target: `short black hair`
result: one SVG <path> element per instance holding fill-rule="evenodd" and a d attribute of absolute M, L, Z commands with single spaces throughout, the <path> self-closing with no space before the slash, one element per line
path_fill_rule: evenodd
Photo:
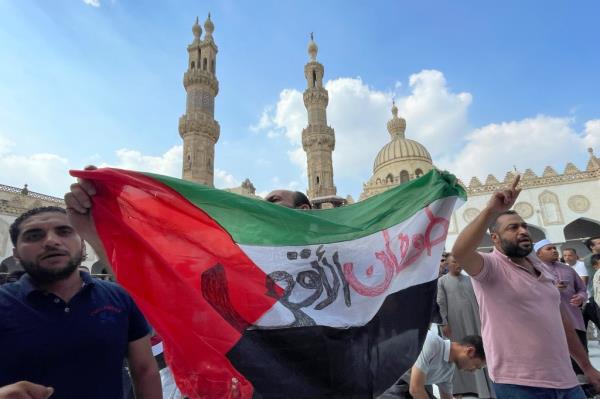
<path fill-rule="evenodd" d="M 294 208 L 298 208 L 303 205 L 308 205 L 309 208 L 312 209 L 312 205 L 310 201 L 307 196 L 303 193 L 299 191 L 296 191 L 292 194 L 294 194 Z"/>
<path fill-rule="evenodd" d="M 20 227 L 23 222 L 32 216 L 42 213 L 52 212 L 56 212 L 61 213 L 66 215 L 66 210 L 60 207 L 54 206 L 45 206 L 31 209 L 23 213 L 16 218 L 14 222 L 10 225 L 9 230 L 10 237 L 13 245 L 16 247 L 18 237 L 20 233 Z"/>
<path fill-rule="evenodd" d="M 576 249 L 571 247 L 565 247 L 567 248 L 563 248 L 562 250 L 563 254 L 565 251 L 569 251 L 573 252 L 573 254 L 577 255 Z"/>
<path fill-rule="evenodd" d="M 600 236 L 592 236 L 584 241 L 584 245 L 586 246 L 589 251 L 592 251 L 593 240 L 600 239 Z"/>
<path fill-rule="evenodd" d="M 486 357 L 481 336 L 477 335 L 468 335 L 461 339 L 459 342 L 460 345 L 473 347 L 475 350 L 475 357 L 482 359 L 484 362 L 486 359 Z"/>
<path fill-rule="evenodd" d="M 591 258 L 590 259 L 590 263 L 591 265 L 595 265 L 596 263 L 600 262 L 600 254 L 592 254 Z"/>
<path fill-rule="evenodd" d="M 497 222 L 500 217 L 506 215 L 515 215 L 520 216 L 516 211 L 512 210 L 506 210 L 508 211 L 504 211 L 497 215 L 495 217 L 492 221 L 488 227 L 489 233 L 491 234 L 497 231 Z"/>

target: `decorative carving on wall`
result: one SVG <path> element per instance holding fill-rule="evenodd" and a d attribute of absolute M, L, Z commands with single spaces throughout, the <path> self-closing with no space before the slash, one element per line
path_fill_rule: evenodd
<path fill-rule="evenodd" d="M 534 213 L 534 209 L 532 205 L 530 203 L 526 202 L 519 202 L 514 206 L 514 210 L 524 219 L 530 218 Z"/>
<path fill-rule="evenodd" d="M 539 196 L 539 202 L 543 221 L 545 225 L 563 224 L 562 212 L 561 212 L 559 200 L 557 195 L 551 191 L 545 190 Z"/>
<path fill-rule="evenodd" d="M 458 226 L 456 218 L 456 212 L 454 212 L 451 216 L 448 230 L 448 234 L 458 234 Z"/>
<path fill-rule="evenodd" d="M 463 214 L 463 218 L 465 221 L 465 222 L 469 223 L 473 220 L 478 216 L 480 212 L 478 209 L 474 208 L 469 208 L 465 210 Z"/>
<path fill-rule="evenodd" d="M 572 195 L 568 200 L 568 208 L 574 212 L 583 213 L 589 210 L 590 206 L 590 202 L 588 198 L 583 195 Z"/>

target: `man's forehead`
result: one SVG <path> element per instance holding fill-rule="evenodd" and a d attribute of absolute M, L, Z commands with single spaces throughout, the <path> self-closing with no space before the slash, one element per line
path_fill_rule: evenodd
<path fill-rule="evenodd" d="M 42 213 L 36 214 L 29 217 L 21 223 L 20 230 L 23 231 L 35 228 L 49 228 L 59 226 L 71 226 L 67 217 L 65 214 L 58 212 L 44 212 Z"/>
<path fill-rule="evenodd" d="M 497 221 L 500 226 L 505 226 L 511 224 L 517 223 L 520 224 L 525 223 L 525 222 L 520 215 L 516 214 L 504 214 L 499 217 Z"/>
<path fill-rule="evenodd" d="M 288 198 L 292 196 L 294 192 L 287 190 L 273 190 L 273 191 L 269 193 L 266 197 L 267 200 L 273 198 Z"/>

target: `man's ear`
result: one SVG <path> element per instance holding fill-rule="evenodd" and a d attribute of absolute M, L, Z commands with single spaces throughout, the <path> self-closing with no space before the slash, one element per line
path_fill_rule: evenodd
<path fill-rule="evenodd" d="M 297 209 L 305 210 L 309 210 L 311 209 L 309 205 L 307 204 L 304 204 L 300 205 Z"/>
<path fill-rule="evenodd" d="M 468 358 L 474 358 L 475 356 L 475 348 L 471 346 L 466 346 L 466 348 L 465 352 Z"/>
<path fill-rule="evenodd" d="M 491 240 L 495 243 L 499 240 L 499 236 L 497 232 L 492 232 L 490 235 Z"/>

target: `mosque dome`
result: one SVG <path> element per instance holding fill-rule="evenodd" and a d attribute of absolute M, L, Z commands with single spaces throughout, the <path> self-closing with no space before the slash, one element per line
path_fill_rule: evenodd
<path fill-rule="evenodd" d="M 393 117 L 387 124 L 388 131 L 391 137 L 391 141 L 380 150 L 375 159 L 373 169 L 374 173 L 386 166 L 405 161 L 421 161 L 432 164 L 432 160 L 430 154 L 424 146 L 416 141 L 405 138 L 406 121 L 402 118 L 398 117 L 398 109 L 394 103 L 392 110 Z"/>

